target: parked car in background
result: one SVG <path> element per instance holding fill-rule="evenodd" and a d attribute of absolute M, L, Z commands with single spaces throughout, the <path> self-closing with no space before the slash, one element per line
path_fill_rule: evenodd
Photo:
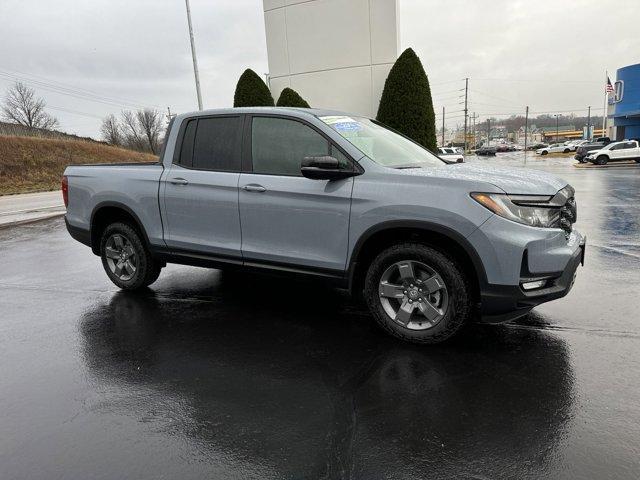
<path fill-rule="evenodd" d="M 528 150 L 537 150 L 543 148 L 550 146 L 549 145 L 545 143 L 535 143 L 535 144 L 528 146 Z"/>
<path fill-rule="evenodd" d="M 479 156 L 495 156 L 496 154 L 496 149 L 495 147 L 487 146 L 483 146 L 475 151 L 475 154 Z"/>
<path fill-rule="evenodd" d="M 458 152 L 456 148 L 450 147 L 442 147 L 438 148 L 438 156 L 443 159 L 459 163 L 464 163 L 464 158 L 463 154 Z"/>
<path fill-rule="evenodd" d="M 565 142 L 565 146 L 566 144 L 571 150 L 572 151 L 576 151 L 579 146 L 589 143 L 589 141 L 587 140 L 575 140 L 571 141 Z"/>
<path fill-rule="evenodd" d="M 568 146 L 562 143 L 557 143 L 536 150 L 536 154 L 542 155 L 546 155 L 550 153 L 568 153 L 572 150 Z"/>
<path fill-rule="evenodd" d="M 640 144 L 635 140 L 625 140 L 625 141 L 609 143 L 609 144 L 598 150 L 590 151 L 585 160 L 598 165 L 604 165 L 612 161 L 634 160 L 640 164 Z"/>
<path fill-rule="evenodd" d="M 370 119 L 331 111 L 264 107 L 199 111 L 178 115 L 171 121 L 159 161 L 150 164 L 72 165 L 66 168 L 62 182 L 66 226 L 71 236 L 100 256 L 107 277 L 121 289 L 142 291 L 156 280 L 167 263 L 285 274 L 307 275 L 329 281 L 363 297 L 380 328 L 399 339 L 419 343 L 439 343 L 454 335 L 478 313 L 485 322 L 501 322 L 520 317 L 537 305 L 567 295 L 584 256 L 585 237 L 572 227 L 578 216 L 574 188 L 557 176 L 542 172 L 446 162 L 419 145 Z M 260 306 L 245 290 L 247 315 Z M 280 283 L 284 292 L 296 279 L 284 280 Z"/>
<path fill-rule="evenodd" d="M 576 151 L 576 155 L 573 157 L 581 163 L 585 163 L 587 162 L 586 158 L 590 151 L 598 150 L 611 143 L 610 137 L 598 137 L 592 141 L 579 146 Z"/>

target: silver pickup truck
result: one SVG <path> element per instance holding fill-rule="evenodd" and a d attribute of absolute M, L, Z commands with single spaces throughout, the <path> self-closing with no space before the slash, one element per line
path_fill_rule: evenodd
<path fill-rule="evenodd" d="M 122 289 L 139 289 L 153 283 L 167 262 L 217 268 L 234 268 L 307 275 L 328 279 L 356 294 L 362 294 L 374 318 L 388 333 L 412 342 L 434 343 L 446 340 L 472 319 L 489 322 L 505 321 L 522 316 L 538 304 L 564 296 L 570 290 L 579 264 L 584 260 L 585 238 L 572 227 L 577 217 L 574 189 L 554 175 L 522 169 L 507 169 L 448 162 L 374 120 L 337 112 L 308 109 L 249 108 L 206 111 L 180 115 L 172 121 L 158 164 L 71 166 L 64 171 L 63 190 L 67 211 L 65 219 L 69 233 L 101 257 L 107 276 Z"/>

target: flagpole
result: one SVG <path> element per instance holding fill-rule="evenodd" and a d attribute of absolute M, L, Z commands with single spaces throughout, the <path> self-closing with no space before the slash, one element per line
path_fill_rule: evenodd
<path fill-rule="evenodd" d="M 608 93 L 607 88 L 609 80 L 608 73 L 606 69 L 605 71 L 605 82 L 604 103 L 603 118 L 602 131 L 602 135 L 600 136 L 609 136 L 607 135 L 606 134 L 606 127 L 607 109 L 607 105 Z"/>

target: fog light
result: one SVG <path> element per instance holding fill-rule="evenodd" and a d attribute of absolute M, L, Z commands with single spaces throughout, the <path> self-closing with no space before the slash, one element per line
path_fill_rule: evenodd
<path fill-rule="evenodd" d="M 528 282 L 523 282 L 521 285 L 524 290 L 531 290 L 543 287 L 545 285 L 547 280 L 543 279 L 544 280 L 540 280 Z"/>

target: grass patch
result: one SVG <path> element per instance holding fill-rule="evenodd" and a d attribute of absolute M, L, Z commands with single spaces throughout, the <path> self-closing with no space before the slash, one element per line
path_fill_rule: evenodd
<path fill-rule="evenodd" d="M 114 163 L 129 162 L 150 162 L 157 161 L 157 157 L 153 155 L 88 141 L 12 136 L 0 136 L 0 195 L 56 190 L 60 188 L 61 177 L 66 166 L 76 164 Z"/>

